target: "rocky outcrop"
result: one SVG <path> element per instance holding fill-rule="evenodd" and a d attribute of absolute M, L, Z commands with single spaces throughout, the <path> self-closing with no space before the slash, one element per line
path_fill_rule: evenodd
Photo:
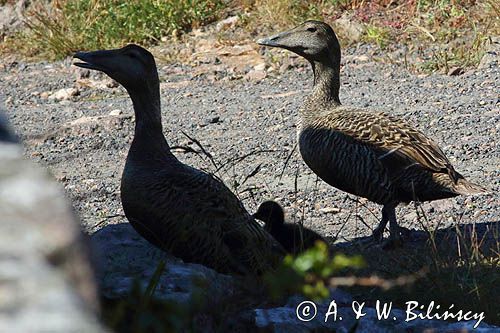
<path fill-rule="evenodd" d="M 22 149 L 7 126 L 5 118 L 1 117 L 0 122 L 0 293 L 0 332 L 100 332 L 105 331 L 98 322 L 95 313 L 98 305 L 92 270 L 89 261 L 87 246 L 80 231 L 80 227 L 60 187 L 45 172 L 22 158 Z"/>
<path fill-rule="evenodd" d="M 337 302 L 336 317 L 332 314 L 326 318 L 329 308 L 330 302 L 318 304 L 315 311 L 312 307 L 310 313 L 316 314 L 313 319 L 304 315 L 303 321 L 297 318 L 297 307 L 303 311 L 304 307 L 299 306 L 304 300 L 300 298 L 292 298 L 285 306 L 269 309 L 254 309 L 255 324 L 260 331 L 280 333 L 290 332 L 297 333 L 320 332 L 361 332 L 365 333 L 418 332 L 469 332 L 492 333 L 499 332 L 500 328 L 481 322 L 478 327 L 474 328 L 476 321 L 472 320 L 463 322 L 450 322 L 442 320 L 435 320 L 417 319 L 410 321 L 406 321 L 406 312 L 400 309 L 392 309 L 388 319 L 379 319 L 376 308 L 370 307 L 363 307 L 364 316 L 357 320 L 351 302 L 347 303 L 340 301 L 336 297 L 334 292 L 331 299 Z"/>
<path fill-rule="evenodd" d="M 129 223 L 122 223 L 108 225 L 98 231 L 91 236 L 92 249 L 101 254 L 97 265 L 101 291 L 107 298 L 118 298 L 128 295 L 135 281 L 139 282 L 141 286 L 145 289 L 156 269 L 161 261 L 165 262 L 165 270 L 161 276 L 156 288 L 155 297 L 163 300 L 176 302 L 181 306 L 188 306 L 194 297 L 209 299 L 212 304 L 221 304 L 232 297 L 235 290 L 232 277 L 218 273 L 202 265 L 186 263 L 154 247 L 138 234 Z"/>

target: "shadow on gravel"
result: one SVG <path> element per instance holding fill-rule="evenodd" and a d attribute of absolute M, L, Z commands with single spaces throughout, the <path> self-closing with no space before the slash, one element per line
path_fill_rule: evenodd
<path fill-rule="evenodd" d="M 408 276 L 419 276 L 415 283 L 384 289 L 377 287 L 351 287 L 346 290 L 352 294 L 354 299 L 360 299 L 372 305 L 378 300 L 392 302 L 403 309 L 408 301 L 416 301 L 420 304 L 439 304 L 442 309 L 447 310 L 450 306 L 457 310 L 484 312 L 488 324 L 500 325 L 500 310 L 497 305 L 500 298 L 500 288 L 498 288 L 498 274 L 500 266 L 500 221 L 488 221 L 488 222 L 469 224 L 460 224 L 446 228 L 430 231 L 412 230 L 402 247 L 386 251 L 380 244 L 368 244 L 366 236 L 335 244 L 333 251 L 338 251 L 350 255 L 362 255 L 367 265 L 363 269 L 352 273 L 356 275 L 369 276 L 378 276 L 391 279 Z"/>
<path fill-rule="evenodd" d="M 432 245 L 438 252 L 443 251 L 447 252 L 451 248 L 455 249 L 458 256 L 472 250 L 479 251 L 484 257 L 498 256 L 500 252 L 500 221 L 490 221 L 486 222 L 469 224 L 461 224 L 437 230 L 410 230 L 409 237 L 405 239 L 404 243 L 401 249 L 395 250 L 398 252 Z M 367 245 L 370 239 L 369 237 L 358 237 L 349 241 L 336 243 L 332 246 L 334 250 L 343 251 L 364 251 L 376 248 L 381 248 L 380 244 L 371 243 Z"/>

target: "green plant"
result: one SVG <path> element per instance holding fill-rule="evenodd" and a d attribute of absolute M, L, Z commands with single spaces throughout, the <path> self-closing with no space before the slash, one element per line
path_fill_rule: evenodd
<path fill-rule="evenodd" d="M 66 0 L 57 2 L 53 2 L 50 8 L 38 3 L 32 7 L 27 16 L 28 31 L 21 35 L 21 43 L 38 53 L 53 58 L 61 58 L 77 50 L 87 50 L 120 47 L 127 43 L 151 44 L 157 42 L 162 37 L 188 30 L 214 20 L 223 6 L 222 0 L 182 0 L 162 1 L 140 0 L 131 1 L 115 0 Z"/>
<path fill-rule="evenodd" d="M 341 273 L 347 268 L 352 268 L 356 269 L 364 266 L 364 260 L 359 256 L 348 257 L 342 254 L 336 254 L 331 258 L 328 247 L 324 242 L 317 241 L 314 247 L 294 257 L 290 255 L 286 256 L 283 263 L 276 272 L 266 274 L 265 279 L 270 291 L 271 296 L 276 299 L 280 298 L 289 294 L 300 293 L 309 298 L 317 300 L 327 297 L 329 293 L 328 287 L 330 286 L 329 281 L 332 277 Z"/>
<path fill-rule="evenodd" d="M 365 34 L 364 36 L 364 40 L 368 42 L 372 42 L 378 45 L 382 49 L 386 47 L 389 42 L 390 38 L 389 30 L 385 28 L 377 26 L 372 25 L 368 25 L 366 28 Z"/>

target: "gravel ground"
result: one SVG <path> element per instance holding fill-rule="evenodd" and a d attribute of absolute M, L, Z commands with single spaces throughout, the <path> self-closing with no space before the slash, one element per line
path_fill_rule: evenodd
<path fill-rule="evenodd" d="M 246 206 L 252 213 L 261 200 L 272 198 L 283 204 L 291 220 L 304 219 L 304 224 L 329 237 L 349 238 L 366 235 L 378 223 L 380 207 L 335 189 L 319 180 L 305 165 L 296 150 L 285 169 L 285 161 L 295 147 L 297 110 L 312 86 L 312 73 L 307 65 L 299 61 L 297 66 L 287 71 L 274 70 L 263 80 L 230 79 L 230 75 L 224 72 L 203 74 L 193 77 L 194 69 L 180 65 L 160 66 L 164 132 L 171 146 L 187 146 L 199 150 L 182 132 L 198 140 L 223 168 L 217 174 L 238 191 Z M 0 64 L 0 91 L 13 126 L 25 143 L 27 157 L 47 167 L 64 186 L 87 231 L 92 232 L 106 224 L 125 221 L 119 198 L 120 177 L 133 131 L 133 114 L 131 102 L 122 87 L 115 87 L 100 73 L 92 73 L 89 79 L 81 78 L 82 72 L 73 67 L 69 59 L 63 62 L 27 64 L 17 63 Z M 399 67 L 369 60 L 366 47 L 347 50 L 342 71 L 341 101 L 345 104 L 378 109 L 402 117 L 438 142 L 458 171 L 470 179 L 491 189 L 492 195 L 476 197 L 461 197 L 423 204 L 430 225 L 444 227 L 459 223 L 468 224 L 500 221 L 499 177 L 500 153 L 500 69 L 494 65 L 469 71 L 459 76 L 432 75 L 428 76 L 414 75 Z M 398 208 L 399 223 L 410 228 L 422 229 L 413 205 Z M 213 164 L 197 155 L 178 149 L 175 154 L 187 164 L 214 171 Z M 78 95 L 62 100 L 47 98 L 56 90 L 78 87 Z M 227 161 L 247 154 L 251 156 L 237 163 Z M 259 167 L 258 172 L 244 181 Z"/>

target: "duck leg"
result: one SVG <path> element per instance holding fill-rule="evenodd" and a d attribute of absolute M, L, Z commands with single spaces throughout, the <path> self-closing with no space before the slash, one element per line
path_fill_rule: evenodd
<path fill-rule="evenodd" d="M 389 215 L 389 220 L 390 226 L 389 224 L 390 232 L 389 243 L 388 245 L 392 243 L 393 246 L 400 246 L 402 243 L 401 230 L 397 222 L 395 207 L 392 207 L 388 213 Z"/>
<path fill-rule="evenodd" d="M 375 230 L 373 231 L 372 236 L 373 239 L 379 241 L 383 239 L 383 233 L 388 222 L 390 223 L 390 237 L 389 242 L 396 244 L 401 244 L 401 237 L 406 236 L 409 232 L 409 230 L 398 225 L 396 215 L 395 209 L 398 203 L 390 203 L 384 205 L 382 209 L 382 217 L 381 221 Z"/>
<path fill-rule="evenodd" d="M 378 241 L 382 240 L 384 231 L 388 221 L 389 221 L 389 218 L 388 205 L 384 205 L 382 209 L 382 217 L 381 221 L 377 227 L 374 230 L 372 234 L 372 238 L 377 241 Z"/>
<path fill-rule="evenodd" d="M 386 244 L 385 243 L 383 247 L 387 249 L 399 247 L 403 244 L 403 238 L 408 238 L 410 232 L 409 229 L 399 226 L 397 222 L 396 214 L 395 209 L 397 204 L 390 207 L 387 211 L 387 215 L 389 220 L 390 226 L 390 237 Z M 386 208 L 386 206 L 383 207 Z"/>

